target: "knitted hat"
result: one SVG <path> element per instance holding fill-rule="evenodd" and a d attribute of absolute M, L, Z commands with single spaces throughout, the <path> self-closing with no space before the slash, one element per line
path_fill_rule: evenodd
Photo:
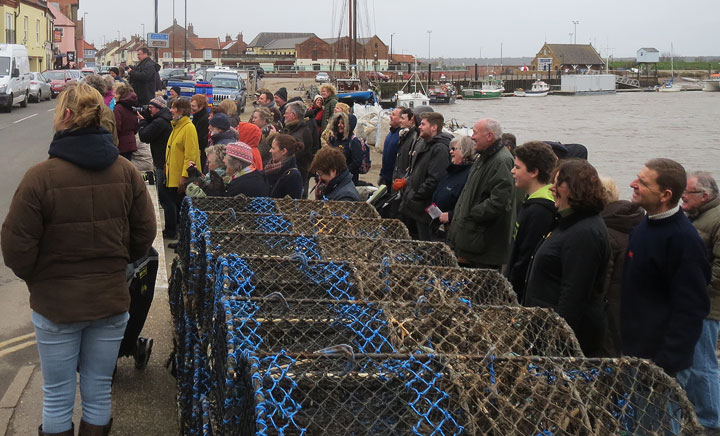
<path fill-rule="evenodd" d="M 255 125 L 251 123 L 244 122 L 240 122 L 237 127 L 238 136 L 238 140 L 247 144 L 252 147 L 257 147 L 262 137 L 262 132 L 260 128 Z"/>
<path fill-rule="evenodd" d="M 210 125 L 219 129 L 225 131 L 230 129 L 230 119 L 226 114 L 222 113 L 216 113 L 209 122 Z"/>
<path fill-rule="evenodd" d="M 249 164 L 253 164 L 253 157 L 252 150 L 248 144 L 241 142 L 235 142 L 227 145 L 226 148 L 226 154 L 230 156 L 241 160 Z"/>
<path fill-rule="evenodd" d="M 315 95 L 312 100 L 313 102 L 319 98 L 322 100 L 324 100 L 322 96 L 318 94 L 319 95 Z"/>
<path fill-rule="evenodd" d="M 166 101 L 161 97 L 155 97 L 148 103 L 159 109 L 166 108 L 167 106 Z"/>
<path fill-rule="evenodd" d="M 282 87 L 276 91 L 274 95 L 277 96 L 279 96 L 283 101 L 287 101 L 288 97 L 287 89 L 284 87 Z"/>
<path fill-rule="evenodd" d="M 176 86 L 172 86 L 174 87 L 171 87 L 171 90 L 175 91 L 179 96 L 181 91 L 180 87 Z"/>

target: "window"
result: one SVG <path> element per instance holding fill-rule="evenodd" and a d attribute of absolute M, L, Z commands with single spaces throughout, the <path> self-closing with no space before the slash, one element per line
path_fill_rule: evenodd
<path fill-rule="evenodd" d="M 172 55 L 171 52 L 163 52 L 163 59 L 171 59 Z"/>
<path fill-rule="evenodd" d="M 13 14 L 11 13 L 6 13 L 6 20 L 5 27 L 6 31 L 5 40 L 6 43 L 15 43 L 15 38 L 13 26 L 14 21 L 13 18 Z"/>
<path fill-rule="evenodd" d="M 36 42 L 39 46 L 40 42 L 40 20 L 36 20 Z"/>
<path fill-rule="evenodd" d="M 212 58 L 212 50 L 210 49 L 204 49 L 203 52 L 203 60 L 211 60 Z"/>
<path fill-rule="evenodd" d="M 311 66 L 313 66 L 313 70 L 316 71 L 320 71 L 321 67 L 322 66 L 318 63 L 315 63 Z"/>
<path fill-rule="evenodd" d="M 317 61 L 318 59 L 318 51 L 316 50 L 312 50 L 312 58 L 310 58 L 314 61 Z"/>
<path fill-rule="evenodd" d="M 25 44 L 27 43 L 28 35 L 28 18 L 26 15 L 23 20 L 23 28 L 24 32 L 23 43 Z"/>

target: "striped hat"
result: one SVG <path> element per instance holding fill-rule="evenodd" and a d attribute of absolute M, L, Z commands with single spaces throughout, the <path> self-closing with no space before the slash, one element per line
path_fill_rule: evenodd
<path fill-rule="evenodd" d="M 230 156 L 241 160 L 249 164 L 253 164 L 253 155 L 252 150 L 250 146 L 243 142 L 235 142 L 226 145 L 226 154 Z"/>

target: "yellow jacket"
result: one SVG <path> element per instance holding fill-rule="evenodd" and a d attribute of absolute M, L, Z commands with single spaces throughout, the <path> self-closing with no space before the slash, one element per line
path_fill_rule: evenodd
<path fill-rule="evenodd" d="M 200 154 L 197 133 L 194 125 L 186 115 L 181 118 L 172 122 L 173 129 L 169 138 L 166 149 L 166 161 L 165 165 L 166 187 L 178 187 L 181 177 L 188 177 L 187 169 L 190 161 L 200 164 Z"/>

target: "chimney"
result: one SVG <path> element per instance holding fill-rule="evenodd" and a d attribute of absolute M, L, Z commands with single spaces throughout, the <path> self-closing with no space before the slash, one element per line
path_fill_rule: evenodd
<path fill-rule="evenodd" d="M 238 35 L 238 42 L 244 42 L 243 39 L 243 34 L 241 31 Z"/>
<path fill-rule="evenodd" d="M 226 34 L 225 41 L 226 42 L 231 42 L 232 40 L 231 36 L 228 34 Z"/>
<path fill-rule="evenodd" d="M 191 22 L 190 24 L 189 22 L 187 30 L 189 36 L 195 35 L 194 34 L 194 28 Z"/>

